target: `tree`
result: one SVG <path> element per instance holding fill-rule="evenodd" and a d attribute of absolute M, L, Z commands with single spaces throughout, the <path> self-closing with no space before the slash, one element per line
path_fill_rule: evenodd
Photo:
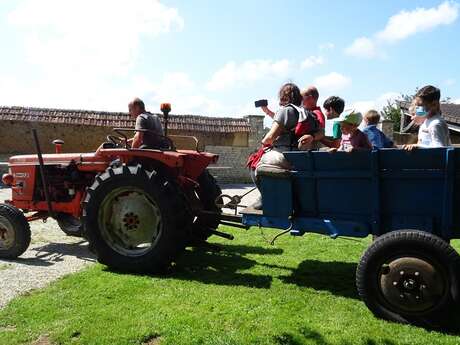
<path fill-rule="evenodd" d="M 381 115 L 385 120 L 389 120 L 393 121 L 393 127 L 394 131 L 399 131 L 401 118 L 401 110 L 399 105 L 398 102 L 393 100 L 394 101 L 387 101 L 387 105 L 383 107 L 382 112 L 381 110 Z"/>

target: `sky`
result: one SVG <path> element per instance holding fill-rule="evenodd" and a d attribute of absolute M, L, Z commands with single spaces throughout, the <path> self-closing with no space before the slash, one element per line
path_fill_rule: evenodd
<path fill-rule="evenodd" d="M 294 0 L 274 1 L 250 0 L 218 1 L 196 0 L 141 0 L 131 1 L 109 0 L 5 0 L 0 2 L 0 106 L 33 106 L 55 108 L 127 111 L 127 104 L 134 97 L 142 98 L 150 111 L 157 112 L 161 102 L 172 102 L 172 113 L 239 117 L 250 114 L 263 114 L 253 106 L 256 99 L 268 99 L 271 108 L 277 108 L 277 92 L 284 82 L 295 82 L 301 89 L 316 84 L 320 93 L 320 103 L 329 96 L 338 95 L 345 99 L 346 107 L 365 111 L 371 108 L 380 109 L 386 102 L 403 94 L 413 94 L 416 88 L 430 83 L 440 88 L 443 97 L 460 104 L 460 3 L 452 1 L 320 1 Z"/>

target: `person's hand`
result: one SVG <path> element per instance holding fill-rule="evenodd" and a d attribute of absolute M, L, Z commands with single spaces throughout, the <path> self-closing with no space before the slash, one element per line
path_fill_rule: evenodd
<path fill-rule="evenodd" d="M 354 149 L 353 147 L 350 147 L 346 149 L 345 152 L 350 153 L 351 153 L 355 150 Z"/>
<path fill-rule="evenodd" d="M 101 154 L 100 150 L 103 149 L 103 144 L 101 144 L 97 149 L 95 153 L 95 156 L 99 156 Z"/>
<path fill-rule="evenodd" d="M 263 146 L 271 146 L 273 144 L 273 140 L 269 140 L 271 139 L 266 137 L 264 138 L 263 138 L 261 142 Z"/>
<path fill-rule="evenodd" d="M 311 135 L 308 134 L 304 135 L 298 139 L 298 143 L 302 145 L 306 145 L 310 144 L 314 141 L 314 137 Z"/>
<path fill-rule="evenodd" d="M 403 149 L 410 152 L 411 151 L 412 151 L 418 147 L 418 145 L 416 144 L 405 144 L 407 145 L 403 145 Z"/>
<path fill-rule="evenodd" d="M 270 115 L 270 109 L 269 111 L 268 106 L 262 106 L 261 108 L 264 113 L 268 115 Z"/>

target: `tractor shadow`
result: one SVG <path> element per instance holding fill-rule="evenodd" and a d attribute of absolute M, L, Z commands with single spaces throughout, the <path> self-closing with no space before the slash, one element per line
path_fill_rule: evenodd
<path fill-rule="evenodd" d="M 88 250 L 88 245 L 86 241 L 81 241 L 73 243 L 49 243 L 41 246 L 37 246 L 29 248 L 25 257 L 20 257 L 14 260 L 10 260 L 8 261 L 29 266 L 52 266 L 57 263 L 64 261 L 67 256 L 75 257 L 83 261 L 91 262 L 95 262 L 96 260 L 95 256 Z"/>
<path fill-rule="evenodd" d="M 275 344 L 282 345 L 298 345 L 305 344 L 306 341 L 308 344 L 323 345 L 375 345 L 379 344 L 384 345 L 396 345 L 396 342 L 387 338 L 381 339 L 377 341 L 370 338 L 366 338 L 359 341 L 355 341 L 351 342 L 347 341 L 334 342 L 330 342 L 320 333 L 307 327 L 301 327 L 295 332 L 284 332 L 278 335 L 273 336 L 273 340 Z"/>
<path fill-rule="evenodd" d="M 207 284 L 211 284 L 235 286 L 242 286 L 254 288 L 270 289 L 273 277 L 268 275 L 258 275 L 239 271 L 249 269 L 259 264 L 257 261 L 244 257 L 245 254 L 280 255 L 283 253 L 283 249 L 235 245 L 225 245 L 219 244 L 220 250 L 208 250 L 200 248 L 195 248 L 187 250 L 177 261 L 169 276 L 170 277 L 176 279 L 198 281 Z"/>
<path fill-rule="evenodd" d="M 339 262 L 335 261 L 331 262 L 327 262 L 309 259 L 302 261 L 296 269 L 292 270 L 290 275 L 277 277 L 284 282 L 290 284 L 294 284 L 301 287 L 305 287 L 320 291 L 328 291 L 334 295 L 348 298 L 359 299 L 355 287 L 355 275 L 357 264 L 355 263 Z"/>

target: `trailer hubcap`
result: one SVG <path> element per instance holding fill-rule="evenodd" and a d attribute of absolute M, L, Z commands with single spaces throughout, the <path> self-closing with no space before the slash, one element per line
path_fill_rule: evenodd
<path fill-rule="evenodd" d="M 437 305 L 444 295 L 448 284 L 447 278 L 434 264 L 419 258 L 411 257 L 404 257 L 393 260 L 382 266 L 379 281 L 379 286 L 384 299 L 394 308 L 399 311 L 419 313 L 429 310 Z"/>
<path fill-rule="evenodd" d="M 15 237 L 14 229 L 12 225 L 8 220 L 3 217 L 0 216 L 0 249 L 9 249 L 14 245 Z"/>
<path fill-rule="evenodd" d="M 144 191 L 140 189 L 131 187 L 122 187 L 114 190 L 107 195 L 101 204 L 98 219 L 102 237 L 111 248 L 117 252 L 125 256 L 137 256 L 142 255 L 151 250 L 152 246 L 159 234 L 161 229 L 161 215 L 159 207 L 153 199 Z"/>

